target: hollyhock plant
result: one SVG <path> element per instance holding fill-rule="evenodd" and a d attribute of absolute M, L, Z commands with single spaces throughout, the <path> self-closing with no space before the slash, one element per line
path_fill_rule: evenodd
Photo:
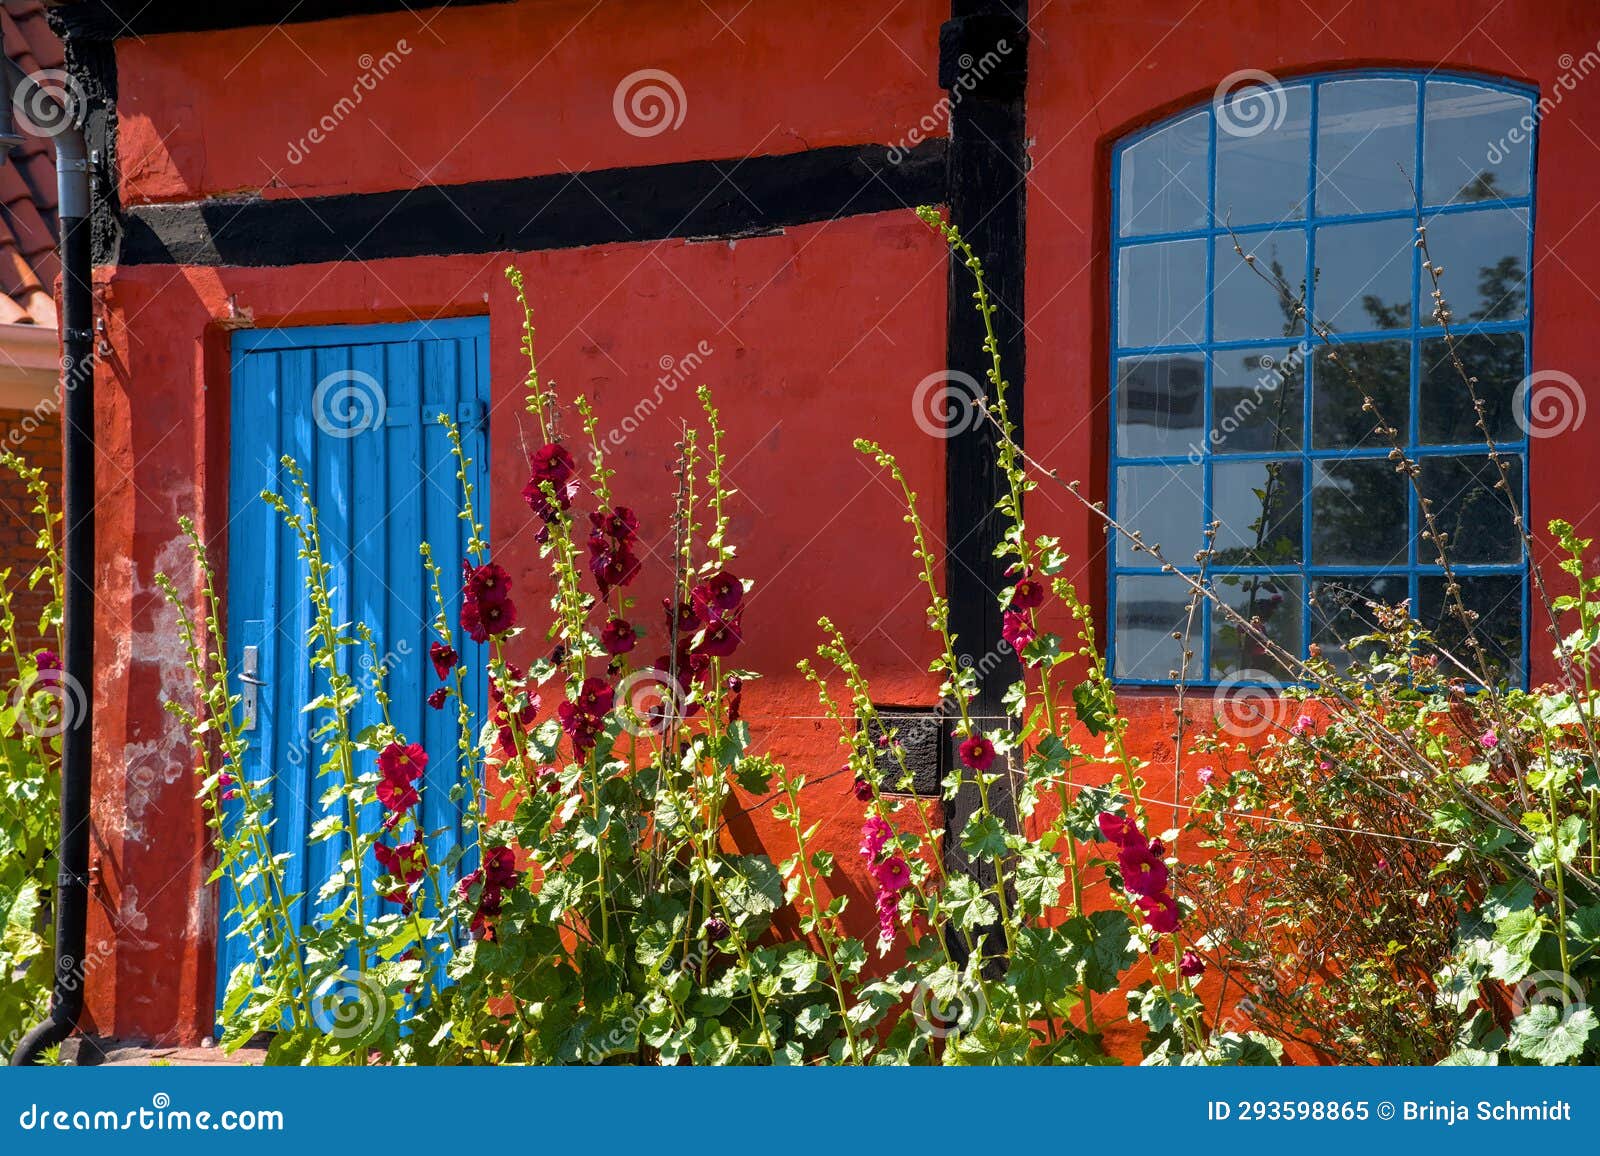
<path fill-rule="evenodd" d="M 418 743 L 404 744 L 392 742 L 378 755 L 378 768 L 384 778 L 402 784 L 412 784 L 423 777 L 429 760 L 424 748 Z"/>
<path fill-rule="evenodd" d="M 1198 978 L 1203 975 L 1206 969 L 1204 961 L 1193 949 L 1184 949 L 1179 964 L 1179 973 L 1185 977 L 1192 979 Z"/>
<path fill-rule="evenodd" d="M 401 886 L 385 894 L 383 898 L 396 902 L 406 902 L 408 895 L 409 887 L 422 879 L 426 866 L 426 852 L 420 841 L 414 840 L 395 846 L 390 846 L 381 842 L 373 847 L 375 857 L 385 873 L 399 882 Z"/>
<path fill-rule="evenodd" d="M 1006 611 L 1002 616 L 1002 637 L 1014 651 L 1021 652 L 1037 638 L 1036 632 L 1024 614 L 1016 611 Z"/>
<path fill-rule="evenodd" d="M 871 874 L 881 890 L 897 894 L 910 885 L 911 880 L 910 869 L 905 859 L 897 854 L 873 864 Z"/>
<path fill-rule="evenodd" d="M 740 607 L 744 596 L 744 588 L 740 579 L 724 569 L 694 585 L 691 596 L 693 607 L 701 620 L 714 622 L 725 618 Z"/>
<path fill-rule="evenodd" d="M 38 671 L 53 670 L 58 671 L 62 669 L 62 662 L 59 656 L 55 651 L 48 649 L 40 649 L 35 654 L 35 666 Z"/>
<path fill-rule="evenodd" d="M 893 836 L 893 830 L 885 820 L 876 815 L 869 815 L 862 825 L 860 852 L 870 863 L 876 861 L 887 842 Z"/>
<path fill-rule="evenodd" d="M 557 443 L 546 443 L 530 455 L 530 478 L 523 490 L 523 499 L 541 520 L 548 523 L 554 520 L 558 510 L 567 510 L 578 492 L 579 484 L 574 459 L 566 449 Z M 554 494 L 554 507 L 545 489 L 546 484 Z"/>
<path fill-rule="evenodd" d="M 469 563 L 463 563 L 465 582 L 460 617 L 461 628 L 476 642 L 486 642 L 490 636 L 503 633 L 515 626 L 517 618 L 516 607 L 510 596 L 511 585 L 509 576 L 503 567 L 493 562 L 474 567 Z"/>
<path fill-rule="evenodd" d="M 995 748 L 991 740 L 979 733 L 967 736 L 959 747 L 959 756 L 962 762 L 967 768 L 981 772 L 987 771 L 993 764 L 996 756 Z"/>
<path fill-rule="evenodd" d="M 637 642 L 637 634 L 633 626 L 621 617 L 613 617 L 607 621 L 601 632 L 601 645 L 606 654 L 616 656 L 632 652 Z"/>
<path fill-rule="evenodd" d="M 1014 588 L 1011 600 L 1011 608 L 1018 611 L 1037 609 L 1045 601 L 1045 586 L 1037 577 L 1029 576 L 1019 581 Z"/>
<path fill-rule="evenodd" d="M 430 660 L 436 672 L 438 679 L 447 680 L 459 661 L 459 655 L 454 649 L 438 641 L 433 641 L 430 646 Z"/>
<path fill-rule="evenodd" d="M 1179 928 L 1181 914 L 1177 903 L 1169 894 L 1162 892 L 1152 896 L 1141 896 L 1134 901 L 1144 914 L 1147 923 L 1156 934 L 1171 934 Z"/>

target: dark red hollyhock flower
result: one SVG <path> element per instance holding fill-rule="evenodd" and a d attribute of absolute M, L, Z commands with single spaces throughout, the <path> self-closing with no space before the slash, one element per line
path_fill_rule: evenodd
<path fill-rule="evenodd" d="M 479 602 L 496 602 L 509 600 L 511 584 L 508 572 L 497 563 L 490 562 L 468 570 L 466 576 L 466 587 L 468 596 Z"/>
<path fill-rule="evenodd" d="M 515 865 L 515 855 L 511 848 L 503 846 L 490 849 L 485 853 L 483 869 L 486 886 L 498 890 L 515 886 L 520 876 Z"/>
<path fill-rule="evenodd" d="M 516 608 L 510 597 L 511 584 L 508 573 L 496 563 L 487 563 L 476 568 L 464 563 L 465 587 L 460 616 L 461 627 L 474 641 L 485 642 L 489 636 L 511 629 L 516 623 Z"/>
<path fill-rule="evenodd" d="M 591 556 L 588 565 L 591 573 L 595 579 L 602 598 L 608 597 L 612 589 L 629 585 L 641 571 L 641 562 L 626 546 L 613 544 L 601 538 L 601 549 L 596 549 L 595 539 L 591 536 L 590 545 Z"/>
<path fill-rule="evenodd" d="M 962 762 L 966 767 L 980 772 L 988 770 L 995 760 L 995 751 L 992 741 L 981 735 L 970 735 L 959 746 L 959 754 Z"/>
<path fill-rule="evenodd" d="M 563 731 L 571 739 L 575 753 L 581 760 L 593 748 L 603 728 L 603 719 L 584 713 L 576 704 L 564 700 L 557 708 L 558 720 Z"/>
<path fill-rule="evenodd" d="M 386 874 L 393 877 L 404 885 L 388 893 L 384 897 L 393 901 L 404 901 L 407 887 L 421 879 L 426 867 L 426 851 L 418 840 L 392 847 L 380 842 L 374 846 L 374 855 Z"/>
<path fill-rule="evenodd" d="M 447 679 L 455 668 L 459 660 L 459 656 L 454 649 L 435 640 L 430 647 L 430 659 L 438 677 L 442 680 Z"/>
<path fill-rule="evenodd" d="M 727 693 L 726 699 L 729 724 L 739 722 L 742 706 L 742 692 L 743 680 L 737 676 L 731 675 L 724 680 L 724 688 Z"/>
<path fill-rule="evenodd" d="M 429 707 L 436 710 L 442 710 L 450 693 L 449 687 L 439 687 L 429 694 L 426 701 Z"/>
<path fill-rule="evenodd" d="M 36 669 L 41 671 L 48 670 L 62 670 L 62 662 L 58 654 L 51 649 L 40 649 L 35 654 Z"/>
<path fill-rule="evenodd" d="M 543 489 L 543 483 L 548 483 L 554 492 L 556 506 L 563 510 L 567 509 L 578 490 L 575 461 L 569 453 L 557 443 L 549 443 L 530 454 L 530 478 L 523 490 L 522 496 L 531 509 L 544 521 L 549 522 L 555 517 L 556 511 Z"/>
<path fill-rule="evenodd" d="M 1035 609 L 1042 605 L 1046 595 L 1045 585 L 1033 576 L 1022 578 L 1015 586 L 1011 601 L 1011 609 L 1020 611 Z"/>
<path fill-rule="evenodd" d="M 743 599 L 744 589 L 740 580 L 729 571 L 723 570 L 712 575 L 695 585 L 691 593 L 692 603 L 698 615 L 704 620 L 715 621 L 725 618 L 739 607 Z"/>
<path fill-rule="evenodd" d="M 697 632 L 702 624 L 702 620 L 692 602 L 674 603 L 669 599 L 663 599 L 663 606 L 669 637 L 675 632 L 680 640 L 685 639 Z"/>
<path fill-rule="evenodd" d="M 601 631 L 601 642 L 603 650 L 609 655 L 615 656 L 627 653 L 633 650 L 637 642 L 637 635 L 631 624 L 621 617 L 614 617 L 607 622 Z"/>
<path fill-rule="evenodd" d="M 699 643 L 695 648 L 698 653 L 713 657 L 729 657 L 736 651 L 742 640 L 742 627 L 740 616 L 736 614 L 731 617 L 711 620 L 706 627 Z"/>
<path fill-rule="evenodd" d="M 1180 920 L 1180 910 L 1175 900 L 1168 894 L 1163 892 L 1156 895 L 1137 898 L 1135 902 L 1144 914 L 1146 921 L 1157 934 L 1169 934 L 1177 930 Z"/>
<path fill-rule="evenodd" d="M 413 783 L 422 778 L 429 760 L 428 756 L 421 745 L 416 743 L 406 745 L 391 743 L 378 755 L 378 767 L 385 779 L 401 785 Z"/>
<path fill-rule="evenodd" d="M 853 791 L 855 798 L 862 802 L 870 802 L 874 797 L 872 785 L 866 778 L 858 776 L 854 779 Z"/>
<path fill-rule="evenodd" d="M 1013 610 L 1007 610 L 1002 617 L 1002 637 L 1014 651 L 1021 652 L 1036 639 L 1037 634 L 1025 615 Z"/>
<path fill-rule="evenodd" d="M 1192 949 L 1185 949 L 1180 959 L 1179 970 L 1182 975 L 1188 978 L 1197 978 L 1204 974 L 1206 965 L 1199 955 Z"/>
<path fill-rule="evenodd" d="M 616 506 L 609 513 L 591 512 L 589 518 L 594 531 L 612 538 L 621 543 L 631 542 L 637 537 L 638 517 L 631 508 L 624 506 Z"/>
<path fill-rule="evenodd" d="M 614 704 L 615 689 L 601 677 L 589 677 L 581 684 L 576 704 L 587 714 L 598 717 L 608 713 Z"/>
<path fill-rule="evenodd" d="M 721 942 L 727 939 L 731 933 L 731 929 L 725 920 L 714 916 L 707 919 L 704 925 L 704 931 L 708 942 L 713 944 Z"/>

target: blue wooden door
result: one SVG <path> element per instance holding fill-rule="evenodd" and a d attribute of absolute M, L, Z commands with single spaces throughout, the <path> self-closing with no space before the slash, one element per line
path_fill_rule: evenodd
<path fill-rule="evenodd" d="M 269 489 L 297 504 L 279 462 L 284 453 L 295 457 L 315 495 L 337 621 L 367 623 L 386 669 L 391 719 L 410 741 L 422 743 L 429 755 L 420 820 L 432 862 L 441 863 L 468 834 L 448 793 L 460 774 L 455 705 L 434 711 L 424 699 L 439 684 L 428 656 L 435 605 L 418 546 L 427 540 L 442 571 L 449 621 L 456 623 L 466 531 L 451 447 L 437 416 L 450 414 L 462 432 L 478 520 L 488 525 L 487 417 L 488 387 L 487 317 L 410 324 L 324 327 L 239 332 L 233 337 L 228 604 L 229 669 L 258 679 L 245 775 L 273 779 L 274 852 L 289 852 L 287 889 L 300 894 L 301 924 L 324 913 L 315 895 L 343 854 L 339 839 L 310 844 L 307 834 L 324 813 L 319 799 L 328 783 L 316 774 L 323 757 L 309 738 L 314 723 L 300 708 L 324 688 L 314 684 L 305 637 L 313 621 L 296 539 L 259 495 Z M 249 944 L 227 934 L 237 921 L 235 898 L 223 884 L 217 999 Z M 364 647 L 341 649 L 346 674 L 370 683 L 373 664 Z M 470 671 L 483 671 L 483 649 L 458 636 L 455 643 Z M 481 675 L 467 684 L 474 719 L 482 719 L 485 686 Z M 356 731 L 381 719 L 368 694 L 353 724 Z M 376 806 L 361 818 L 369 830 L 382 822 Z M 369 860 L 366 878 L 380 874 Z"/>

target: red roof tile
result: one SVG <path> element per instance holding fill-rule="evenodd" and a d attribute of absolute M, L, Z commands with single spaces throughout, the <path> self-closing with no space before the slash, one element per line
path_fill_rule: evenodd
<path fill-rule="evenodd" d="M 59 269 L 56 251 L 56 191 L 53 150 L 49 142 L 29 136 L 0 164 L 0 293 L 8 300 L 0 300 L 0 322 L 25 321 L 55 327 L 56 315 L 52 292 Z M 62 46 L 49 26 L 40 0 L 0 0 L 0 36 L 5 54 L 27 73 L 63 68 L 64 58 Z"/>

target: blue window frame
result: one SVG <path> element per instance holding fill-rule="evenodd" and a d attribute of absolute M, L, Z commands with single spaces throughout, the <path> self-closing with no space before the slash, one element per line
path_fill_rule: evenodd
<path fill-rule="evenodd" d="M 1110 513 L 1191 575 L 1208 525 L 1218 525 L 1209 571 L 1213 589 L 1292 653 L 1305 655 L 1313 642 L 1338 663 L 1343 641 L 1365 632 L 1366 601 L 1401 602 L 1448 640 L 1460 630 L 1443 608 L 1444 582 L 1431 544 L 1419 540 L 1419 502 L 1361 407 L 1361 382 L 1422 472 L 1419 484 L 1455 541 L 1451 560 L 1489 651 L 1513 682 L 1525 679 L 1528 605 L 1526 559 L 1463 386 L 1448 358 L 1414 236 L 1420 215 L 1452 314 L 1451 330 L 1483 397 L 1497 446 L 1515 461 L 1522 510 L 1527 511 L 1525 381 L 1530 369 L 1534 92 L 1522 87 L 1439 72 L 1358 71 L 1252 86 L 1167 119 L 1120 142 L 1113 155 Z M 1189 588 L 1123 539 L 1109 546 L 1110 665 L 1123 683 L 1171 685 L 1178 666 Z M 1287 674 L 1203 600 L 1190 639 L 1189 682 L 1276 681 Z M 1276 270 L 1295 292 L 1282 294 L 1235 254 L 1230 230 L 1261 267 Z M 1332 329 L 1331 345 L 1306 332 L 1293 307 L 1298 297 L 1310 317 Z"/>

